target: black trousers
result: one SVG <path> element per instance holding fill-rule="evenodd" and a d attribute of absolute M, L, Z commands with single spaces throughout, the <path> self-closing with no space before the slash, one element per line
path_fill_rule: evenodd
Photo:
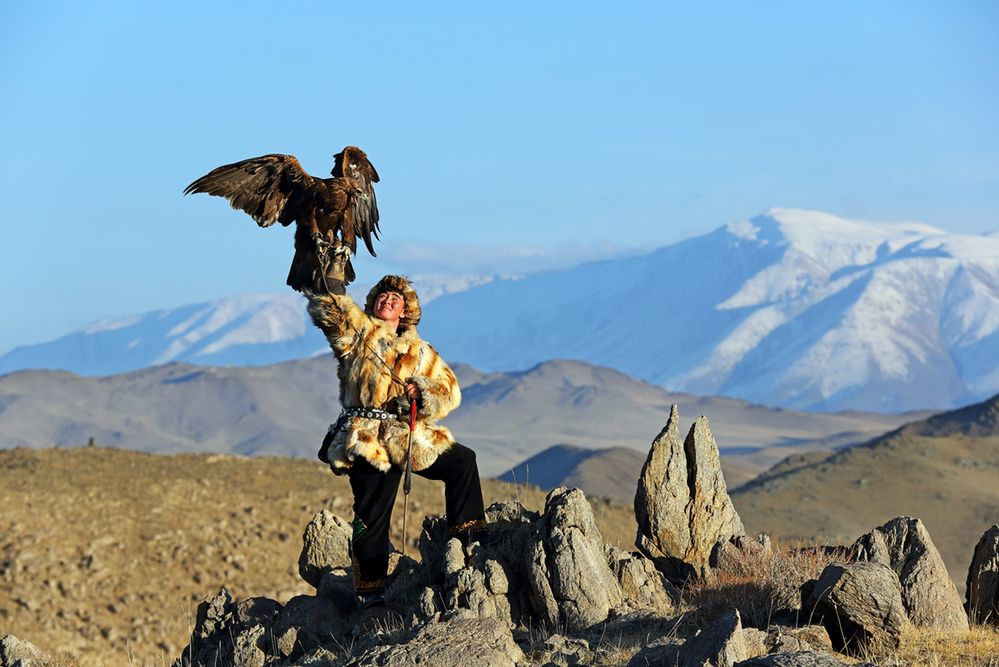
<path fill-rule="evenodd" d="M 382 472 L 360 458 L 353 462 L 348 474 L 354 498 L 353 508 L 354 512 L 352 550 L 355 589 L 358 595 L 383 592 L 391 547 L 389 536 L 392 511 L 398 487 L 404 471 L 394 466 L 388 472 Z M 444 482 L 446 519 L 452 534 L 484 528 L 484 506 L 474 450 L 455 442 L 429 468 L 413 473 L 423 477 Z"/>

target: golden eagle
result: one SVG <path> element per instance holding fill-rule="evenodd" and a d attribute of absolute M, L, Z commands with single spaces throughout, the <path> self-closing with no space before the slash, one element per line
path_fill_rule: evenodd
<path fill-rule="evenodd" d="M 356 254 L 356 239 L 360 235 L 371 255 L 375 256 L 371 237 L 379 238 L 378 213 L 373 183 L 379 181 L 378 174 L 363 151 L 351 145 L 335 155 L 331 178 L 316 178 L 306 173 L 293 155 L 270 154 L 218 167 L 187 186 L 183 194 L 205 193 L 226 198 L 234 208 L 249 214 L 261 228 L 279 222 L 285 226 L 296 222 L 295 253 L 286 283 L 297 291 L 327 292 L 325 276 L 331 262 L 334 247 L 341 244 Z M 345 271 L 347 284 L 355 278 L 354 272 L 348 258 Z"/>

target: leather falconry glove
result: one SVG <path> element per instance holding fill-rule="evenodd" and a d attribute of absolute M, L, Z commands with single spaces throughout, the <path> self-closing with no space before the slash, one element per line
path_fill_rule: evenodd
<path fill-rule="evenodd" d="M 349 282 L 346 277 L 346 269 L 350 255 L 350 250 L 348 246 L 337 241 L 332 244 L 321 238 L 316 238 L 317 244 L 316 251 L 319 258 L 319 266 L 322 273 L 322 280 L 330 294 L 341 295 L 346 294 L 346 287 Z"/>

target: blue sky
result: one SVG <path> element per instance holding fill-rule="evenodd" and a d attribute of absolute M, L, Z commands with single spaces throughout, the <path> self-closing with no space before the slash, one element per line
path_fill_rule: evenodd
<path fill-rule="evenodd" d="M 0 350 L 56 337 L 90 321 L 245 292 L 282 291 L 292 252 L 291 230 L 261 229 L 218 198 L 180 196 L 185 184 L 218 165 L 269 152 L 292 153 L 315 175 L 327 175 L 333 154 L 349 143 L 363 147 L 382 176 L 378 194 L 384 232 L 378 260 L 360 261 L 360 280 L 389 271 L 432 273 L 514 270 L 663 245 L 778 206 L 807 208 L 876 221 L 917 220 L 960 233 L 999 230 L 999 2 L 884 2 L 640 3 L 612 7 L 606 3 L 193 3 L 0 3 L 0 191 L 6 215 L 0 261 Z"/>

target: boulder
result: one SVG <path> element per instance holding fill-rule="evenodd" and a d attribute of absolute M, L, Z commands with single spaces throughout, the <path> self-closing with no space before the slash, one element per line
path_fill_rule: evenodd
<path fill-rule="evenodd" d="M 386 583 L 385 600 L 387 605 L 403 617 L 410 615 L 419 602 L 421 592 L 428 582 L 427 575 L 427 569 L 422 564 L 410 557 L 395 553 L 390 556 L 389 573 Z M 341 608 L 350 609 L 357 604 L 346 607 L 341 604 Z M 351 582 L 351 596 L 354 589 Z M 342 596 L 347 603 L 346 596 Z"/>
<path fill-rule="evenodd" d="M 721 469 L 718 448 L 704 416 L 697 418 L 684 441 L 679 439 L 679 418 L 677 405 L 673 405 L 666 426 L 653 442 L 640 477 L 634 503 L 638 529 L 636 546 L 643 554 L 652 559 L 663 573 L 675 580 L 705 576 L 709 573 L 711 557 L 718 544 L 744 535 L 743 525 L 729 498 Z"/>
<path fill-rule="evenodd" d="M 293 658 L 317 648 L 329 648 L 335 645 L 346 629 L 347 615 L 328 597 L 303 595 L 291 598 L 287 603 L 273 624 L 272 631 L 273 637 L 286 637 L 289 630 L 294 629 L 294 640 L 287 654 Z"/>
<path fill-rule="evenodd" d="M 855 560 L 880 563 L 892 569 L 898 577 L 901 585 L 903 603 L 910 621 L 917 626 L 947 631 L 968 630 L 967 616 L 960 597 L 943 561 L 923 523 L 918 519 L 907 517 L 897 517 L 858 539 L 854 545 Z"/>
<path fill-rule="evenodd" d="M 678 654 L 683 640 L 672 635 L 658 638 L 644 644 L 642 648 L 629 660 L 626 667 L 645 667 L 665 665 L 671 666 L 680 664 L 678 660 Z"/>
<path fill-rule="evenodd" d="M 967 578 L 966 597 L 966 609 L 973 623 L 999 626 L 999 523 L 988 529 L 976 545 Z"/>
<path fill-rule="evenodd" d="M 349 613 L 354 610 L 357 605 L 357 600 L 354 588 L 352 568 L 335 568 L 330 571 L 324 573 L 320 581 L 317 591 L 317 595 L 331 600 L 342 612 Z"/>
<path fill-rule="evenodd" d="M 261 624 L 270 626 L 281 612 L 283 606 L 275 600 L 264 597 L 256 597 L 243 600 L 235 605 L 235 618 L 241 625 Z"/>
<path fill-rule="evenodd" d="M 295 667 L 328 667 L 339 664 L 338 655 L 334 652 L 325 648 L 317 648 L 310 651 L 294 662 Z"/>
<path fill-rule="evenodd" d="M 679 665 L 703 665 L 708 664 L 714 667 L 731 667 L 737 663 L 766 652 L 762 641 L 752 641 L 742 627 L 740 615 L 737 610 L 733 610 L 720 617 L 708 627 L 686 641 L 679 651 Z"/>
<path fill-rule="evenodd" d="M 50 664 L 53 660 L 47 653 L 29 641 L 19 639 L 10 633 L 0 638 L 0 667 L 42 667 Z"/>
<path fill-rule="evenodd" d="M 538 514 L 527 510 L 516 502 L 493 504 L 485 511 L 491 527 L 488 544 L 472 543 L 466 548 L 456 539 L 451 537 L 442 518 L 426 519 L 420 538 L 420 550 L 425 569 L 419 588 L 414 589 L 415 596 L 404 605 L 394 605 L 401 611 L 414 613 L 417 618 L 427 619 L 439 611 L 465 609 L 482 618 L 495 618 L 511 625 L 531 623 L 532 612 L 524 554 L 532 534 L 532 524 L 540 519 Z"/>
<path fill-rule="evenodd" d="M 603 540 L 594 520 L 590 506 L 581 490 L 560 487 L 551 491 L 546 499 L 545 512 L 536 525 L 526 552 L 526 566 L 532 606 L 540 621 L 549 628 L 566 628 L 570 630 L 581 630 L 606 619 L 610 610 L 622 602 L 621 589 L 607 562 Z"/>
<path fill-rule="evenodd" d="M 744 627 L 741 631 L 749 655 L 753 656 L 762 655 L 770 652 L 767 646 L 768 635 L 766 631 L 751 627 Z"/>
<path fill-rule="evenodd" d="M 238 627 L 238 622 L 235 616 L 236 606 L 228 592 L 223 587 L 217 594 L 202 601 L 197 608 L 195 623 L 189 644 L 183 651 L 179 664 L 185 666 L 207 664 L 224 664 L 231 661 L 233 628 Z"/>
<path fill-rule="evenodd" d="M 304 580 L 315 588 L 319 587 L 323 574 L 338 568 L 345 568 L 351 565 L 349 554 L 349 548 L 352 532 L 349 522 L 324 509 L 315 515 L 306 528 L 303 535 L 303 547 L 299 559 L 299 573 Z"/>
<path fill-rule="evenodd" d="M 664 643 L 644 648 L 631 659 L 628 667 L 635 667 L 649 665 L 673 665 L 697 667 L 707 666 L 716 667 L 731 667 L 735 664 L 766 652 L 763 638 L 765 634 L 754 629 L 742 629 L 740 614 L 737 610 L 731 610 L 718 618 L 710 625 L 685 641 L 682 645 Z"/>
<path fill-rule="evenodd" d="M 234 667 L 264 667 L 269 644 L 267 643 L 266 628 L 261 625 L 251 625 L 240 632 L 234 637 L 232 657 L 230 664 Z"/>
<path fill-rule="evenodd" d="M 767 653 L 795 653 L 805 651 L 819 651 L 828 652 L 833 650 L 832 642 L 826 629 L 820 625 L 807 625 L 800 627 L 773 625 L 768 628 L 766 640 Z"/>
<path fill-rule="evenodd" d="M 360 655 L 353 664 L 383 667 L 408 667 L 412 665 L 486 665 L 498 667 L 514 667 L 525 658 L 523 653 L 514 640 L 506 624 L 496 619 L 475 617 L 469 612 L 463 612 L 456 617 L 441 621 L 427 623 L 404 643 L 373 648 Z"/>
<path fill-rule="evenodd" d="M 798 651 L 773 654 L 753 658 L 736 664 L 736 667 L 866 667 L 868 663 L 861 665 L 843 662 L 826 653 L 819 653 L 808 651 Z"/>
<path fill-rule="evenodd" d="M 680 591 L 668 581 L 663 574 L 656 569 L 653 562 L 637 553 L 630 553 L 609 545 L 606 549 L 607 558 L 621 588 L 624 603 L 628 610 L 649 610 L 660 616 L 668 616 L 677 612 L 680 599 Z"/>
<path fill-rule="evenodd" d="M 817 582 L 806 588 L 809 592 L 802 611 L 806 619 L 820 618 L 837 650 L 855 654 L 871 651 L 877 653 L 892 650 L 899 646 L 901 633 L 907 621 L 901 595 L 899 580 L 894 571 L 882 564 L 873 562 L 844 563 L 826 566 Z"/>
<path fill-rule="evenodd" d="M 280 651 L 280 644 L 272 645 L 278 638 L 272 630 L 286 610 L 276 601 L 263 597 L 249 598 L 236 604 L 225 589 L 221 589 L 217 594 L 201 602 L 198 607 L 195 624 L 189 645 L 183 649 L 181 658 L 173 664 L 184 667 L 189 666 L 220 664 L 230 664 L 239 667 L 262 667 L 268 655 Z"/>
<path fill-rule="evenodd" d="M 542 665 L 563 666 L 589 665 L 596 662 L 594 651 L 587 640 L 576 637 L 567 637 L 559 634 L 555 634 L 548 637 L 540 649 L 532 655 L 532 661 Z"/>

